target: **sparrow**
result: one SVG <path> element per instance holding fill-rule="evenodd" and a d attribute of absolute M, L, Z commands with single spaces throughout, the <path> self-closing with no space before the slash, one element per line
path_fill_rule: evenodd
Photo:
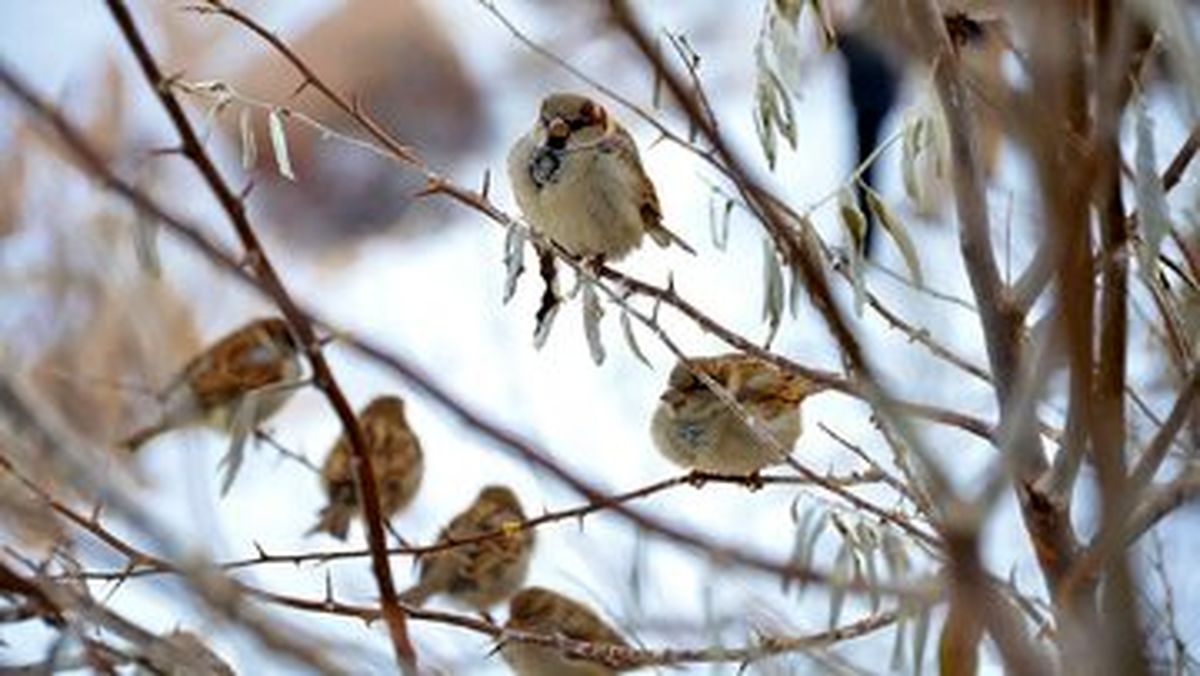
<path fill-rule="evenodd" d="M 757 437 L 740 416 L 689 370 L 682 361 L 673 368 L 651 423 L 651 436 L 659 451 L 673 463 L 698 471 L 729 475 L 751 475 L 770 465 L 783 462 L 784 457 Z M 802 431 L 800 404 L 806 397 L 823 388 L 819 385 L 758 358 L 735 353 L 712 357 L 690 359 L 692 367 L 705 374 L 728 391 L 747 413 L 761 423 L 761 428 L 776 439 L 782 448 L 791 451 Z"/>
<path fill-rule="evenodd" d="M 535 586 L 523 589 L 510 600 L 506 628 L 550 636 L 560 636 L 576 640 L 624 648 L 628 643 L 587 606 L 551 590 Z M 501 655 L 518 676 L 609 676 L 616 673 L 614 669 L 598 662 L 570 658 L 552 647 L 514 640 L 509 640 L 501 647 Z"/>
<path fill-rule="evenodd" d="M 404 401 L 397 396 L 382 396 L 374 399 L 359 413 L 358 420 L 372 465 L 382 513 L 387 518 L 409 505 L 418 490 L 424 473 L 423 453 L 419 441 L 407 423 Z M 329 504 L 320 510 L 317 523 L 308 533 L 324 532 L 345 541 L 351 518 L 361 512 L 355 478 L 351 469 L 353 455 L 349 438 L 343 433 L 328 455 L 321 472 L 322 483 Z"/>
<path fill-rule="evenodd" d="M 137 676 L 146 676 L 152 674 L 175 676 L 233 676 L 237 673 L 194 632 L 177 629 L 169 633 L 156 637 L 145 647 L 141 657 L 143 664 L 138 664 L 133 673 Z"/>
<path fill-rule="evenodd" d="M 694 250 L 664 226 L 656 190 L 643 168 L 634 139 L 600 104 L 581 94 L 554 93 L 542 100 L 539 116 L 532 129 L 518 139 L 508 153 L 508 172 L 516 201 L 530 226 L 580 259 L 617 260 L 640 246 L 644 234 L 648 234 L 663 248 L 673 243 L 694 254 Z"/>
<path fill-rule="evenodd" d="M 422 557 L 418 583 L 400 595 L 400 601 L 421 606 L 431 596 L 444 593 L 486 614 L 490 607 L 510 596 L 520 588 L 526 578 L 534 544 L 534 535 L 531 529 L 511 530 L 514 525 L 525 523 L 526 518 L 518 499 L 512 490 L 503 486 L 491 485 L 484 488 L 468 508 L 453 518 L 439 534 L 438 543 L 467 538 L 500 531 L 505 533 L 475 543 L 452 547 L 434 552 Z"/>
<path fill-rule="evenodd" d="M 254 403 L 253 424 L 261 423 L 281 409 L 296 388 L 288 386 L 302 375 L 301 350 L 286 321 L 280 318 L 261 318 L 247 324 L 220 339 L 191 360 L 168 383 L 158 396 L 162 409 L 157 422 L 134 433 L 122 441 L 122 446 L 134 453 L 157 435 L 180 428 L 201 424 L 228 431 L 245 398 L 253 393 L 259 394 Z"/>

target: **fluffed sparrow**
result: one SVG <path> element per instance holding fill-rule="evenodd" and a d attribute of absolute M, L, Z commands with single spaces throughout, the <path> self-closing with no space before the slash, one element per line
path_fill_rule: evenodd
<path fill-rule="evenodd" d="M 784 460 L 783 456 L 758 438 L 741 417 L 680 362 L 671 372 L 667 386 L 652 420 L 651 435 L 661 453 L 676 464 L 698 471 L 732 475 L 748 475 Z M 805 397 L 821 389 L 816 383 L 782 370 L 758 358 L 736 353 L 712 357 L 691 359 L 692 366 L 726 389 L 745 411 L 760 422 L 763 430 L 774 437 L 783 449 L 791 451 L 802 430 L 800 406 Z"/>
<path fill-rule="evenodd" d="M 418 583 L 400 595 L 400 600 L 419 606 L 434 594 L 445 593 L 483 613 L 518 590 L 526 578 L 534 544 L 533 530 L 523 529 L 477 542 L 433 552 L 422 559 Z M 505 529 L 525 521 L 525 516 L 516 495 L 507 487 L 492 485 L 484 488 L 469 507 L 451 520 L 439 535 L 438 542 L 468 538 Z"/>
<path fill-rule="evenodd" d="M 269 418 L 283 406 L 295 389 L 286 385 L 300 378 L 302 371 L 299 345 L 285 320 L 278 318 L 262 318 L 249 323 L 222 338 L 194 358 L 168 383 L 159 396 L 163 403 L 159 421 L 127 437 L 121 445 L 135 452 L 153 438 L 170 430 L 195 425 L 205 425 L 224 430 L 229 428 L 246 396 L 258 392 L 253 422 L 257 424 Z"/>
<path fill-rule="evenodd" d="M 539 116 L 532 129 L 516 141 L 508 156 L 508 171 L 516 201 L 531 227 L 578 257 L 617 260 L 641 245 L 643 234 L 648 234 L 663 248 L 673 242 L 691 253 L 695 253 L 684 241 L 664 227 L 656 191 L 644 169 L 633 137 L 598 103 L 585 96 L 571 93 L 554 93 L 542 100 Z"/>
<path fill-rule="evenodd" d="M 587 606 L 551 590 L 536 586 L 523 589 L 510 600 L 506 628 L 552 636 L 558 635 L 571 639 L 626 648 L 627 642 Z M 502 656 L 518 676 L 609 676 L 617 672 L 612 668 L 596 662 L 569 658 L 553 648 L 535 644 L 513 640 L 505 643 L 501 651 Z"/>
<path fill-rule="evenodd" d="M 403 400 L 395 396 L 382 396 L 375 399 L 359 413 L 358 419 L 371 461 L 383 516 L 391 516 L 409 504 L 420 486 L 424 470 L 422 449 L 406 418 Z M 320 511 L 318 522 L 308 533 L 324 532 L 345 541 L 351 518 L 360 511 L 357 487 L 351 468 L 353 454 L 349 440 L 343 433 L 323 464 L 321 479 L 329 504 Z"/>

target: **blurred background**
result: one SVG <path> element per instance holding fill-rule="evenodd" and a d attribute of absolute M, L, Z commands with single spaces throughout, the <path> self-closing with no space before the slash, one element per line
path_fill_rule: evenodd
<path fill-rule="evenodd" d="M 600 368 L 589 360 L 578 303 L 567 305 L 543 349 L 532 346 L 538 279 L 527 272 L 513 302 L 502 304 L 504 231 L 481 216 L 438 197 L 421 197 L 418 174 L 337 137 L 284 118 L 294 182 L 279 175 L 265 112 L 213 94 L 219 82 L 242 98 L 287 107 L 346 134 L 352 128 L 257 39 L 227 21 L 186 12 L 175 2 L 134 2 L 132 6 L 165 69 L 193 87 L 189 110 L 235 188 L 253 183 L 249 205 L 270 256 L 294 294 L 322 309 L 342 327 L 407 356 L 464 401 L 550 449 L 559 463 L 617 493 L 678 473 L 649 443 L 648 423 L 674 359 L 648 332 L 635 331 L 654 368 L 645 367 L 625 345 L 614 307 L 602 325 L 609 358 Z M 272 308 L 165 233 L 157 241 L 157 261 L 138 260 L 136 241 L 154 228 L 90 180 L 7 99 L 0 104 L 0 366 L 59 410 L 80 435 L 102 448 L 154 415 L 153 393 L 198 347 Z M 553 90 L 595 91 L 518 41 L 486 6 L 472 0 L 261 0 L 243 7 L 289 42 L 336 90 L 354 94 L 371 116 L 452 180 L 471 187 L 489 180 L 493 201 L 516 214 L 503 169 L 508 146 L 534 122 L 539 100 Z M 651 647 L 745 644 L 759 634 L 805 634 L 828 627 L 830 598 L 817 590 L 781 590 L 779 580 L 705 560 L 604 513 L 541 528 L 530 581 L 587 601 L 640 644 Z M 645 25 L 687 38 L 721 127 L 762 179 L 801 210 L 821 203 L 813 218 L 828 243 L 845 245 L 831 196 L 859 161 L 845 61 L 806 21 L 792 39 L 773 42 L 771 59 L 786 57 L 785 83 L 795 109 L 796 148 L 781 146 L 774 171 L 767 167 L 754 126 L 756 50 L 763 26 L 764 3 L 638 2 Z M 100 2 L 56 1 L 0 4 L 0 57 L 87 131 L 123 175 L 232 246 L 232 231 L 189 165 L 166 153 L 174 135 Z M 314 471 L 266 446 L 255 446 L 229 495 L 219 499 L 216 465 L 228 441 L 213 433 L 184 431 L 161 438 L 136 458 L 140 502 L 196 550 L 217 560 L 343 547 L 325 536 L 304 537 L 324 499 Z M 674 286 L 708 313 L 751 339 L 764 341 L 761 227 L 735 208 L 724 247 L 714 241 L 726 206 L 711 168 L 612 101 L 600 98 L 637 138 L 669 225 L 700 251 L 699 257 L 648 246 L 617 266 L 637 278 Z M 425 543 L 488 482 L 515 487 L 530 515 L 578 504 L 582 498 L 511 456 L 335 343 L 328 356 L 354 407 L 381 393 L 400 393 L 426 453 L 427 472 L 418 499 L 392 523 L 408 540 Z M 664 492 L 640 504 L 656 515 L 780 560 L 790 556 L 799 513 L 835 509 L 852 525 L 858 517 L 810 489 L 770 486 L 760 491 L 713 485 Z M 655 110 L 655 80 L 627 42 L 601 26 L 592 3 L 505 0 L 498 10 L 540 45 L 647 109 Z M 195 629 L 240 672 L 265 673 L 298 670 L 191 604 L 177 582 L 164 575 L 97 587 L 96 595 L 158 630 Z M 993 395 L 984 383 L 962 377 L 867 311 L 854 326 L 887 382 L 907 397 L 994 421 Z M 878 188 L 910 227 L 929 287 L 954 297 L 970 296 L 944 202 L 906 199 L 895 143 L 879 160 Z M 837 472 L 861 467 L 820 425 L 826 426 L 886 464 L 890 453 L 861 402 L 830 392 L 804 404 L 806 431 L 795 452 L 812 469 Z M 1006 270 L 1019 270 L 1030 257 L 1040 207 L 1031 199 L 1024 161 L 999 147 L 990 197 Z M 871 269 L 871 291 L 975 363 L 986 364 L 976 315 Z M 338 600 L 370 604 L 377 591 L 365 557 L 323 564 L 257 566 L 237 575 L 264 588 L 320 599 L 329 575 Z M 364 674 L 394 670 L 383 626 L 266 607 L 273 617 L 316 631 Z M 414 621 L 411 632 L 425 666 L 441 673 L 506 673 L 486 638 L 453 628 Z M 341 429 L 319 392 L 305 390 L 267 424 L 281 444 L 319 465 Z M 1194 510 L 1165 523 L 1164 549 L 1183 636 L 1200 640 L 1200 579 L 1187 565 L 1198 544 Z M 987 531 L 987 565 L 1033 595 L 1046 595 L 1017 511 L 1008 497 Z M 785 320 L 772 348 L 815 369 L 842 368 L 834 343 L 806 300 Z M 992 464 L 994 449 L 959 430 L 921 425 L 918 432 L 968 490 Z M 43 659 L 55 634 L 35 623 L 0 624 L 0 662 L 14 666 Z M 874 673 L 885 671 L 897 637 L 891 629 L 837 647 L 837 664 Z M 1149 91 L 1162 159 L 1186 136 L 1189 118 L 1166 89 Z M 907 116 L 927 105 L 922 82 L 898 63 L 898 102 L 884 117 L 879 140 L 894 138 Z M 9 506 L 0 538 L 24 551 L 54 537 Z M 690 323 L 664 312 L 668 332 L 692 355 L 726 350 Z M 755 664 L 760 673 L 810 673 L 831 663 L 796 655 Z M 120 569 L 121 559 L 84 542 L 79 557 L 98 570 Z M 873 261 L 903 271 L 904 261 L 889 241 L 875 241 Z M 1195 204 L 1195 173 L 1190 172 L 1171 202 Z M 841 618 L 852 621 L 870 611 L 866 599 L 848 599 Z M 392 565 L 400 587 L 414 578 L 409 559 L 396 557 Z M 661 121 L 686 134 L 686 120 L 661 109 Z M 247 158 L 243 125 L 251 126 L 258 153 Z M 1157 366 L 1134 361 L 1131 368 L 1150 381 Z M 836 283 L 844 308 L 854 306 L 849 285 Z M 733 674 L 735 665 L 680 670 Z M 827 536 L 818 550 L 831 555 L 838 540 Z M 366 542 L 356 521 L 349 544 Z M 1044 417 L 1057 426 L 1064 415 L 1050 408 Z M 127 462 L 104 453 L 100 465 Z"/>

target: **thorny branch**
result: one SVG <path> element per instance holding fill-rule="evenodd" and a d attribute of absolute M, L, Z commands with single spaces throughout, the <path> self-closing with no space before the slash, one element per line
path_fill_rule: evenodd
<path fill-rule="evenodd" d="M 30 111 L 48 123 L 87 172 L 125 199 L 138 210 L 162 223 L 208 259 L 229 273 L 232 277 L 265 294 L 262 282 L 243 268 L 239 259 L 205 237 L 197 226 L 172 214 L 147 195 L 116 175 L 83 137 L 79 131 L 4 68 L 0 66 L 0 83 Z M 364 339 L 346 336 L 344 344 L 387 369 L 480 434 L 491 439 L 502 448 L 546 472 L 589 500 L 604 500 L 605 494 L 592 483 L 569 472 L 553 460 L 550 454 L 464 404 L 411 363 Z M 619 503 L 612 511 L 646 530 L 718 561 L 733 563 L 786 579 L 799 581 L 828 582 L 828 575 L 786 563 L 781 563 L 748 551 L 743 547 L 723 544 L 699 533 L 670 524 Z M 875 591 L 921 598 L 924 594 L 905 587 L 882 585 L 873 587 Z M 296 308 L 316 325 L 331 327 L 315 310 L 297 302 Z M 849 586 L 850 591 L 866 591 L 864 584 L 856 582 Z"/>
<path fill-rule="evenodd" d="M 320 343 L 307 316 L 299 310 L 268 257 L 249 220 L 242 200 L 230 187 L 208 155 L 186 114 L 150 52 L 123 0 L 107 0 L 108 7 L 148 82 L 155 91 L 177 132 L 182 145 L 181 151 L 201 174 L 235 229 L 243 247 L 245 259 L 262 287 L 275 302 L 304 347 L 313 371 L 313 380 L 323 392 L 340 421 L 350 442 L 353 459 L 351 466 L 365 515 L 372 556 L 372 569 L 378 585 L 383 612 L 398 663 L 407 671 L 415 669 L 417 658 L 408 636 L 404 615 L 395 599 L 397 593 L 386 555 L 386 541 L 374 469 L 366 448 L 366 442 L 353 410 L 324 357 Z"/>

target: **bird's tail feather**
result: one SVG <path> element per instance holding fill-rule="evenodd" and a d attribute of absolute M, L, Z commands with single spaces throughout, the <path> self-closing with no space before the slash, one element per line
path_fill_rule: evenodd
<path fill-rule="evenodd" d="M 661 224 L 659 224 L 647 230 L 650 235 L 660 247 L 666 247 L 673 243 L 693 255 L 696 255 L 696 251 L 684 240 L 679 236 Z"/>
<path fill-rule="evenodd" d="M 342 541 L 346 540 L 351 519 L 353 515 L 353 510 L 338 504 L 331 504 L 322 509 L 319 513 L 317 523 L 305 534 L 306 536 L 321 532 L 326 533 Z"/>

